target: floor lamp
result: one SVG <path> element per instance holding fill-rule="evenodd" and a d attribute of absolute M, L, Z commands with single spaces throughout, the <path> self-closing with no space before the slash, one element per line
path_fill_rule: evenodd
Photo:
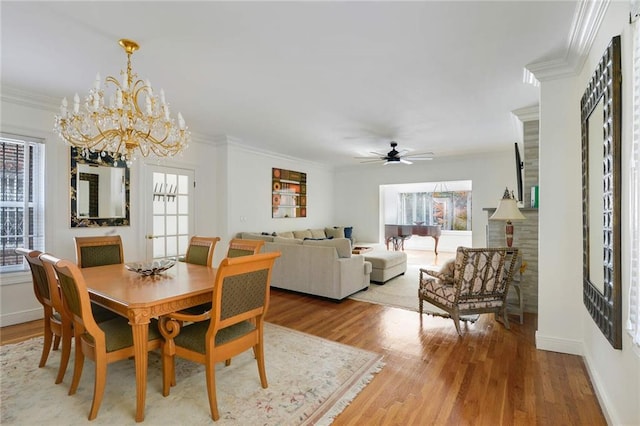
<path fill-rule="evenodd" d="M 500 201 L 498 207 L 493 215 L 488 220 L 499 220 L 506 221 L 505 234 L 507 247 L 512 247 L 513 242 L 514 228 L 512 221 L 521 220 L 525 220 L 526 218 L 520 211 L 517 206 L 517 203 L 515 199 L 509 192 L 508 188 L 506 188 L 503 197 Z"/>

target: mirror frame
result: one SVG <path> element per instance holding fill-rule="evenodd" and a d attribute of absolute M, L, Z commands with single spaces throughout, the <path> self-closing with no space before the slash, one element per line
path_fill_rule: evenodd
<path fill-rule="evenodd" d="M 621 74 L 621 53 L 620 36 L 616 36 L 611 41 L 599 62 L 581 100 L 582 158 L 582 211 L 583 233 L 583 302 L 591 316 L 606 338 L 615 349 L 622 349 L 621 262 L 621 134 L 622 129 Z M 603 126 L 602 157 L 601 163 L 589 164 L 589 118 L 600 101 L 603 102 Z M 600 192 L 603 198 L 603 247 L 590 247 L 589 210 L 589 195 L 597 196 Z M 602 250 L 604 274 L 603 293 L 591 280 L 589 274 L 590 250 Z M 593 167 L 603 167 L 603 180 L 601 189 L 589 188 L 589 170 Z"/>
<path fill-rule="evenodd" d="M 71 228 L 80 227 L 130 226 L 130 169 L 123 160 L 116 161 L 111 153 L 105 152 L 103 157 L 100 152 L 91 153 L 89 158 L 85 158 L 77 147 L 70 147 L 70 207 L 71 207 L 70 220 Z M 93 164 L 103 166 L 124 168 L 125 188 L 125 217 L 94 218 L 79 217 L 78 214 L 77 204 L 78 164 Z"/>

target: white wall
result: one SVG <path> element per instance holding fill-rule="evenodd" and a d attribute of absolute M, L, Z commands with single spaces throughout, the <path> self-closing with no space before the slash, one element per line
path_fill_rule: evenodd
<path fill-rule="evenodd" d="M 623 75 L 622 190 L 622 274 L 623 325 L 627 318 L 629 284 L 630 246 L 627 236 L 630 232 L 628 208 L 629 160 L 631 149 L 632 109 L 631 27 L 628 23 L 629 2 L 611 2 L 583 69 L 578 76 L 542 82 L 540 108 L 540 179 L 541 197 L 539 239 L 539 307 L 537 339 L 537 348 L 584 355 L 588 370 L 606 416 L 611 425 L 640 425 L 640 358 L 638 348 L 634 348 L 629 336 L 623 331 L 623 350 L 613 349 L 594 322 L 583 305 L 582 294 L 581 165 L 580 99 L 603 52 L 613 36 L 621 34 Z"/>
<path fill-rule="evenodd" d="M 124 227 L 70 228 L 69 168 L 70 164 L 69 149 L 52 131 L 55 111 L 36 104 L 28 104 L 3 98 L 1 105 L 2 112 L 0 130 L 16 134 L 37 137 L 45 139 L 45 229 L 45 250 L 58 257 L 75 260 L 74 236 L 118 234 L 122 237 L 126 262 L 145 258 L 144 196 L 151 192 L 143 192 L 143 178 L 144 162 L 140 160 L 133 165 L 131 171 L 130 211 L 131 225 Z M 184 155 L 163 163 L 163 165 L 195 169 L 196 178 L 209 183 L 209 191 L 195 191 L 197 211 L 195 215 L 195 233 L 202 235 L 216 235 L 217 230 L 216 213 L 216 180 L 215 169 L 209 163 L 209 159 L 215 159 L 216 147 L 201 141 L 193 141 Z M 35 299 L 32 288 L 30 273 L 16 273 L 1 275 L 0 292 L 0 325 L 4 326 L 36 319 L 42 317 L 42 309 Z"/>
<path fill-rule="evenodd" d="M 407 183 L 466 180 L 472 181 L 472 243 L 476 248 L 485 245 L 485 229 L 488 217 L 483 208 L 496 207 L 506 186 L 515 190 L 516 180 L 514 164 L 513 150 L 511 144 L 509 149 L 503 151 L 464 156 L 438 158 L 428 162 L 417 162 L 409 166 L 364 165 L 338 169 L 335 175 L 335 221 L 344 226 L 354 226 L 354 233 L 356 240 L 366 242 L 382 242 L 384 234 L 380 226 L 380 185 Z M 441 238 L 442 251 L 447 244 L 446 235 Z"/>
<path fill-rule="evenodd" d="M 225 245 L 240 232 L 271 232 L 322 228 L 335 225 L 333 218 L 334 200 L 333 191 L 333 177 L 331 169 L 325 166 L 310 162 L 265 152 L 260 152 L 228 140 L 220 156 L 228 165 L 219 169 L 218 178 L 225 187 L 225 194 L 216 201 L 225 206 L 219 234 L 222 239 L 221 244 Z M 271 195 L 272 171 L 274 167 L 307 173 L 307 218 L 272 218 L 272 200 Z M 216 250 L 215 259 L 220 260 L 225 250 Z"/>

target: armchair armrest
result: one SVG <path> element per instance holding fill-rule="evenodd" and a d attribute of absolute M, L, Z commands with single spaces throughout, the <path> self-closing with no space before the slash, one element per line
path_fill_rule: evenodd
<path fill-rule="evenodd" d="M 164 316 L 173 320 L 193 322 L 199 322 L 210 319 L 211 315 L 210 311 L 206 311 L 200 314 L 190 314 L 183 312 L 175 312 Z"/>

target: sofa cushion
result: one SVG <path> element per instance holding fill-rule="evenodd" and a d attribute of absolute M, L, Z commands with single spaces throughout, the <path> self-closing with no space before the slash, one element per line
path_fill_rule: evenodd
<path fill-rule="evenodd" d="M 294 238 L 289 238 L 279 237 L 277 236 L 273 238 L 273 242 L 275 243 L 288 244 L 297 244 L 301 245 L 304 241 L 302 239 Z"/>
<path fill-rule="evenodd" d="M 312 233 L 311 230 L 296 230 L 298 231 L 293 231 L 294 238 L 298 239 L 302 239 L 302 240 L 306 238 L 314 238 Z"/>
<path fill-rule="evenodd" d="M 327 237 L 341 238 L 345 238 L 344 229 L 343 227 L 336 227 L 332 228 L 325 228 L 325 233 Z"/>
<path fill-rule="evenodd" d="M 335 247 L 339 258 L 347 258 L 351 257 L 351 244 L 350 240 L 343 238 L 333 238 L 335 239 L 315 240 L 307 240 L 303 241 L 303 245 L 310 245 L 331 247 Z"/>
<path fill-rule="evenodd" d="M 322 238 L 326 238 L 327 236 L 325 233 L 324 229 L 312 229 L 308 230 L 310 231 L 312 235 L 311 238 L 318 239 Z"/>
<path fill-rule="evenodd" d="M 273 242 L 274 238 L 273 236 L 269 235 L 263 235 L 258 233 L 244 232 L 240 234 L 240 238 L 243 239 L 261 240 L 269 242 Z"/>
<path fill-rule="evenodd" d="M 284 231 L 280 232 L 278 232 L 275 234 L 279 237 L 286 238 L 295 238 L 293 232 L 289 231 Z"/>

